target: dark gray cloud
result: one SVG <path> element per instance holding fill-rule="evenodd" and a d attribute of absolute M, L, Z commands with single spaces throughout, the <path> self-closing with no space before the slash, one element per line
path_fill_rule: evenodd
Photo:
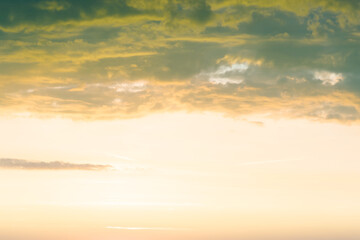
<path fill-rule="evenodd" d="M 5 158 L 1 158 L 0 161 L 0 168 L 5 169 L 13 169 L 36 170 L 86 170 L 95 171 L 111 169 L 114 168 L 110 165 L 94 164 L 82 164 L 65 162 L 57 161 L 49 162 L 35 161 L 31 161 L 19 159 Z"/>

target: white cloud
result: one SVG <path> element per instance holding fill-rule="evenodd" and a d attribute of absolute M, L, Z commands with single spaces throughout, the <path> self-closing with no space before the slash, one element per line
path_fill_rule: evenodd
<path fill-rule="evenodd" d="M 144 81 L 137 81 L 135 82 L 123 83 L 119 83 L 109 86 L 109 88 L 114 89 L 118 92 L 128 92 L 135 93 L 144 91 L 146 88 L 146 82 Z"/>
<path fill-rule="evenodd" d="M 229 83 L 232 84 L 239 84 L 244 80 L 240 79 L 234 79 L 218 77 L 210 77 L 209 79 L 209 83 L 210 82 L 214 84 L 220 84 L 225 85 Z"/>
<path fill-rule="evenodd" d="M 250 67 L 247 63 L 243 63 L 239 64 L 240 63 L 236 63 L 229 66 L 230 65 L 223 65 L 219 67 L 216 71 L 208 73 L 208 81 L 213 84 L 220 84 L 224 85 L 229 84 L 240 84 L 244 80 L 235 75 L 234 77 L 234 74 L 241 73 L 245 71 Z"/>
<path fill-rule="evenodd" d="M 335 85 L 341 81 L 345 80 L 344 79 L 343 75 L 341 73 L 337 73 L 325 71 L 314 72 L 314 78 L 318 80 L 322 81 L 322 84 L 327 85 Z"/>
<path fill-rule="evenodd" d="M 247 63 L 243 63 L 239 64 L 240 63 L 236 63 L 229 66 L 224 66 L 224 65 L 219 67 L 215 72 L 216 75 L 220 75 L 223 74 L 230 72 L 243 72 L 247 70 L 249 66 Z"/>

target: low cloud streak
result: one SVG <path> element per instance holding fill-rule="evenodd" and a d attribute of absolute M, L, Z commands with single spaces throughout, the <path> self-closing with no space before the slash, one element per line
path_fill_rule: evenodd
<path fill-rule="evenodd" d="M 1 158 L 0 161 L 0 169 L 12 169 L 35 170 L 81 170 L 96 171 L 112 169 L 113 167 L 110 165 L 94 164 L 84 163 L 82 164 L 66 162 L 56 161 L 49 162 L 37 161 L 31 161 L 19 159 L 5 158 Z"/>

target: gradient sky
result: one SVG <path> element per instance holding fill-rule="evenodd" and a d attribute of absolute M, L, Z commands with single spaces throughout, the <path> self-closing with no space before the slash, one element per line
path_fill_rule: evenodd
<path fill-rule="evenodd" d="M 304 240 L 354 240 L 360 238 L 360 163 L 359 159 L 360 125 L 360 1 L 353 0 L 63 0 L 0 0 L 0 239 L 13 240 L 113 240 L 118 239 L 141 240 L 173 239 L 206 240 Z"/>

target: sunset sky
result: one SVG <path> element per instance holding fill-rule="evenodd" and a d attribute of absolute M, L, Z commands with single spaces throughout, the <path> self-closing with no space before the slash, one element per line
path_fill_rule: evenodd
<path fill-rule="evenodd" d="M 360 240 L 360 2 L 355 0 L 30 0 L 0 0 L 0 239 L 9 240 L 286 240 Z"/>

